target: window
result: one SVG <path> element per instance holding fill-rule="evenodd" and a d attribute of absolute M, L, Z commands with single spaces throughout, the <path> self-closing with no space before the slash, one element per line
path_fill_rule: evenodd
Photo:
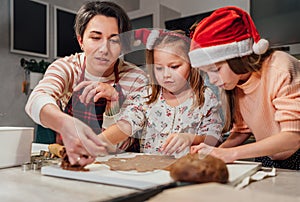
<path fill-rule="evenodd" d="M 54 25 L 55 23 L 54 30 L 54 58 L 67 56 L 73 54 L 77 52 L 81 52 L 81 50 L 77 40 L 74 28 L 76 13 L 75 11 L 71 11 L 64 8 L 62 8 L 55 6 L 54 9 Z"/>
<path fill-rule="evenodd" d="M 11 52 L 16 53 L 35 56 L 44 57 L 49 57 L 49 5 L 43 2 L 35 0 L 11 0 L 10 3 L 10 41 L 10 48 Z"/>

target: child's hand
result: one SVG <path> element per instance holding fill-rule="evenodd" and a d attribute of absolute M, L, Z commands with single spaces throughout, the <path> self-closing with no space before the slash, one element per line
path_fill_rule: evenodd
<path fill-rule="evenodd" d="M 172 133 L 174 134 L 170 134 L 167 139 L 165 144 L 162 147 L 162 152 L 167 155 L 171 155 L 175 152 L 178 153 L 182 152 L 185 148 L 190 146 L 192 143 L 194 139 L 195 135 L 183 133 Z"/>
<path fill-rule="evenodd" d="M 218 148 L 211 146 L 208 145 L 204 143 L 200 143 L 199 145 L 193 146 L 191 147 L 190 152 L 192 154 L 198 153 L 202 155 L 208 155 L 208 154 L 213 156 L 222 160 L 226 163 L 230 163 L 237 159 L 233 158 L 234 152 L 230 151 L 231 150 L 234 148 Z"/>

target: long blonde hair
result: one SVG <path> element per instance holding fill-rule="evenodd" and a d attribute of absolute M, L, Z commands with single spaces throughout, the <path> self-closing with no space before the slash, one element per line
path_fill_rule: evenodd
<path fill-rule="evenodd" d="M 159 37 L 156 40 L 151 50 L 146 49 L 146 62 L 150 78 L 150 84 L 152 92 L 148 97 L 149 99 L 146 104 L 151 104 L 157 100 L 161 89 L 161 87 L 156 80 L 154 73 L 154 69 L 153 66 L 154 62 L 153 55 L 155 50 L 158 46 L 163 48 L 164 47 L 171 44 L 174 48 L 179 48 L 186 57 L 188 61 L 188 55 L 190 44 L 190 39 L 183 34 L 183 31 L 170 31 L 161 33 Z M 195 94 L 196 102 L 194 102 L 194 106 L 202 106 L 204 102 L 204 89 L 205 91 L 204 81 L 198 70 L 190 66 L 189 84 L 192 89 L 194 94 Z"/>

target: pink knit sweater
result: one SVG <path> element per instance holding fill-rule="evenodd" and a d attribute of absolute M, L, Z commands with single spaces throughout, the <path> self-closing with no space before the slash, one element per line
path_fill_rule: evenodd
<path fill-rule="evenodd" d="M 269 59 L 265 61 L 260 71 L 253 73 L 247 82 L 241 85 L 239 85 L 237 90 L 240 109 L 244 124 L 236 124 L 233 129 L 233 132 L 252 132 L 254 135 L 257 141 L 278 133 L 281 131 L 300 131 L 300 62 L 295 58 L 284 52 L 276 51 Z"/>

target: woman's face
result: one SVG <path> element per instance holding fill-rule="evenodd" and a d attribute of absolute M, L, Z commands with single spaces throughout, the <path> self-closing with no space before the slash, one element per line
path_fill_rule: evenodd
<path fill-rule="evenodd" d="M 113 71 L 113 67 L 121 52 L 121 47 L 119 35 L 118 23 L 116 18 L 103 16 L 104 15 L 96 15 L 89 21 L 84 32 L 83 37 L 78 36 L 78 41 L 86 56 L 86 67 L 88 72 L 95 76 L 109 76 Z"/>
<path fill-rule="evenodd" d="M 161 49 L 155 49 L 153 57 L 154 61 L 154 71 L 155 77 L 159 85 L 166 89 L 168 91 L 174 94 L 178 94 L 179 93 L 187 88 L 187 82 L 190 72 L 190 64 L 186 57 L 184 58 L 182 53 L 180 54 L 174 52 L 174 48 L 169 47 Z"/>
<path fill-rule="evenodd" d="M 202 67 L 199 69 L 207 73 L 209 78 L 210 83 L 226 90 L 231 90 L 236 87 L 236 86 L 240 80 L 244 79 L 245 75 L 239 75 L 234 73 L 231 69 L 226 61 L 225 61 L 214 64 Z"/>

